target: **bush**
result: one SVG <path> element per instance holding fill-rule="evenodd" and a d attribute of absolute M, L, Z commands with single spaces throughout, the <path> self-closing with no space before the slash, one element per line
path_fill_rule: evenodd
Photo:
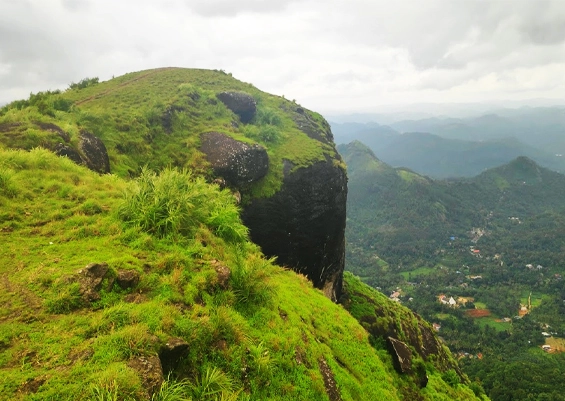
<path fill-rule="evenodd" d="M 260 140 L 264 142 L 273 143 L 278 141 L 280 137 L 280 133 L 279 129 L 274 126 L 270 125 L 265 126 L 260 128 L 258 136 Z"/>
<path fill-rule="evenodd" d="M 88 78 L 88 77 L 81 80 L 77 83 L 72 82 L 69 86 L 70 89 L 83 89 L 87 87 L 92 86 L 99 83 L 99 79 L 98 77 Z"/>
<path fill-rule="evenodd" d="M 446 383 L 453 387 L 460 383 L 460 378 L 456 371 L 452 369 L 450 369 L 442 374 L 442 380 Z"/>
<path fill-rule="evenodd" d="M 220 237 L 231 242 L 244 242 L 247 238 L 248 229 L 241 223 L 238 209 L 231 194 L 227 190 L 221 191 L 215 186 L 208 184 L 201 177 L 194 177 L 190 171 L 179 171 L 175 169 L 165 169 L 159 175 L 144 169 L 126 194 L 124 203 L 119 208 L 119 216 L 128 223 L 138 226 L 143 230 L 160 237 L 181 235 L 187 237 L 191 237 L 201 225 L 207 226 Z"/>

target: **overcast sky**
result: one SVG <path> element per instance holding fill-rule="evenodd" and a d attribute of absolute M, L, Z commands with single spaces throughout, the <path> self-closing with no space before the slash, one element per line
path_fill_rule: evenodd
<path fill-rule="evenodd" d="M 64 89 L 72 81 L 95 76 L 103 80 L 132 71 L 169 66 L 221 69 L 265 91 L 296 100 L 306 107 L 322 112 L 377 112 L 386 104 L 516 101 L 536 98 L 565 99 L 565 0 L 246 0 L 0 0 L 0 104 L 46 89 Z"/>

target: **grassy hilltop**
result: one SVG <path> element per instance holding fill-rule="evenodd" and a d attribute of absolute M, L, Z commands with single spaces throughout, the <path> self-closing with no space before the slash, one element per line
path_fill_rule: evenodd
<path fill-rule="evenodd" d="M 199 132 L 214 130 L 266 146 L 272 161 L 267 176 L 251 190 L 255 196 L 267 196 L 281 182 L 283 158 L 300 167 L 333 153 L 333 148 L 308 138 L 286 107 L 293 103 L 264 93 L 221 72 L 175 69 L 163 69 L 130 74 L 104 83 L 86 82 L 62 93 L 42 93 L 4 107 L 0 113 L 0 303 L 0 400 L 268 400 L 473 400 L 476 394 L 451 370 L 445 371 L 432 360 L 413 359 L 415 364 L 428 375 L 428 386 L 419 388 L 410 375 L 397 373 L 383 340 L 374 337 L 341 306 L 333 303 L 303 277 L 265 258 L 248 237 L 232 193 L 206 181 L 208 166 L 196 148 Z M 66 135 L 72 144 L 83 129 L 103 138 L 110 155 L 113 175 L 100 175 L 48 151 Z M 409 311 L 377 295 L 353 277 L 345 275 L 348 307 L 361 321 L 368 306 L 356 306 L 357 298 L 391 313 L 385 324 L 408 328 Z M 245 126 L 233 124 L 233 115 L 212 95 L 220 90 L 245 90 L 258 100 L 258 121 Z M 306 111 L 309 123 L 327 124 L 319 115 Z"/>
<path fill-rule="evenodd" d="M 108 150 L 113 173 L 122 177 L 137 176 L 143 166 L 158 169 L 169 166 L 186 167 L 205 173 L 209 167 L 198 149 L 201 132 L 221 132 L 241 141 L 263 145 L 268 149 L 270 164 L 269 174 L 251 190 L 254 196 L 269 196 L 280 187 L 283 171 L 283 159 L 288 160 L 296 169 L 335 155 L 335 148 L 310 138 L 300 128 L 309 127 L 329 132 L 329 126 L 319 114 L 300 108 L 303 115 L 296 113 L 298 105 L 281 97 L 270 95 L 221 71 L 174 68 L 163 68 L 131 73 L 99 84 L 97 79 L 85 79 L 63 92 L 49 91 L 32 94 L 28 100 L 16 101 L 0 109 L 0 143 L 7 147 L 29 149 L 40 146 L 51 149 L 63 141 L 76 144 L 80 131 L 87 131 L 102 139 Z M 240 91 L 252 95 L 257 104 L 257 114 L 250 124 L 239 124 L 234 114 L 215 96 L 222 91 Z"/>

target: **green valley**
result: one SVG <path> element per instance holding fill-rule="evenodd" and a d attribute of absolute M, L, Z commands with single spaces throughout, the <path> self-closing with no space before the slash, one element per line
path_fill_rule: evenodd
<path fill-rule="evenodd" d="M 565 356 L 558 347 L 549 345 L 552 340 L 565 337 L 564 301 L 565 297 L 564 269 L 565 176 L 543 168 L 524 156 L 469 179 L 432 180 L 405 169 L 393 168 L 378 160 L 371 150 L 358 141 L 338 147 L 348 166 L 349 185 L 346 268 L 396 301 L 400 302 L 430 321 L 455 354 L 459 356 L 465 372 L 483 383 L 488 394 L 495 400 L 520 399 L 563 399 L 558 384 Z M 507 386 L 508 375 L 519 375 L 520 383 Z M 538 363 L 538 368 L 530 370 L 524 367 Z M 542 371 L 547 379 L 537 380 Z"/>

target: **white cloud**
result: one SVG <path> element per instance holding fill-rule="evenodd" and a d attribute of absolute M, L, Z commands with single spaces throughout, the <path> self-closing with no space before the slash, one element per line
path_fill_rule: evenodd
<path fill-rule="evenodd" d="M 105 79 L 131 71 L 167 66 L 223 69 L 263 90 L 295 99 L 307 107 L 321 111 L 370 111 L 387 103 L 460 102 L 512 98 L 544 97 L 565 98 L 565 76 L 558 71 L 565 65 L 565 2 L 536 0 L 497 1 L 405 0 L 309 0 L 297 1 L 243 0 L 239 2 L 228 0 L 125 0 L 118 2 L 107 0 L 0 0 L 0 104 L 42 89 L 65 88 L 69 82 L 95 76 Z"/>

